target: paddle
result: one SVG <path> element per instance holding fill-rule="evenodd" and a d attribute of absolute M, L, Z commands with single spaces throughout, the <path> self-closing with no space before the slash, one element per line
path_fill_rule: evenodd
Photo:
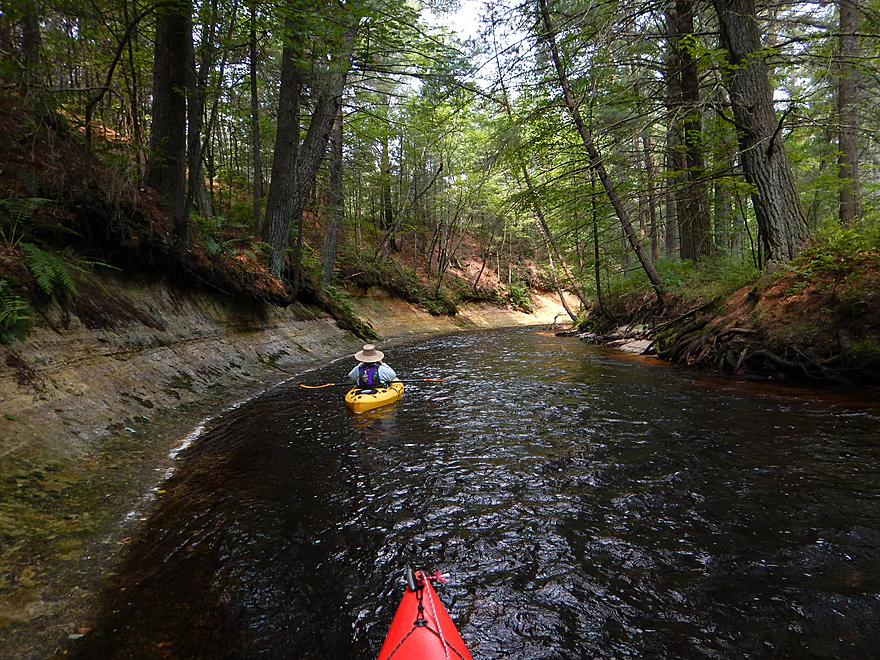
<path fill-rule="evenodd" d="M 354 387 L 354 383 L 349 381 L 350 382 L 331 383 L 327 383 L 319 385 L 314 385 L 300 384 L 300 387 L 311 389 L 316 389 L 337 386 L 343 386 Z M 399 379 L 393 382 L 410 383 L 437 382 L 444 382 L 444 379 L 438 379 L 427 378 L 423 379 L 413 379 L 401 380 Z"/>

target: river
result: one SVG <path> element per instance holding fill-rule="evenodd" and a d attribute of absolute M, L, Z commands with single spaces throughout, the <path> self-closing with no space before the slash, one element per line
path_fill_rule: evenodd
<path fill-rule="evenodd" d="M 342 360 L 217 416 L 186 452 L 127 552 L 118 581 L 109 589 L 94 628 L 68 651 L 76 658 L 332 658 L 338 660 L 375 658 L 403 590 L 402 572 L 407 565 L 450 573 L 439 592 L 475 659 L 684 658 L 877 658 L 880 635 L 880 407 L 838 393 L 802 390 L 698 375 L 530 328 L 449 335 L 390 350 L 386 359 L 403 378 L 446 378 L 446 383 L 409 385 L 401 402 L 356 417 L 342 406 L 343 387 L 305 390 L 295 382 L 341 381 L 355 361 Z"/>

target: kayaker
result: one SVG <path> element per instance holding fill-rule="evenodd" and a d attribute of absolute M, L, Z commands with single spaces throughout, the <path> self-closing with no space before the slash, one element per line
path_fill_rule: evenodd
<path fill-rule="evenodd" d="M 359 363 L 347 376 L 354 381 L 358 387 L 363 388 L 387 387 L 397 376 L 394 370 L 383 362 L 384 354 L 372 344 L 366 344 L 361 351 L 357 352 L 354 357 Z"/>

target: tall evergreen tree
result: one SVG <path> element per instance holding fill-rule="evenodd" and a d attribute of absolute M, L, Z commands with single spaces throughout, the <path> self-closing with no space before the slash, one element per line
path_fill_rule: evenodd
<path fill-rule="evenodd" d="M 767 51 L 762 48 L 754 0 L 713 0 L 721 29 L 721 44 L 726 53 L 731 104 L 738 129 L 743 169 L 747 180 L 756 189 L 752 197 L 755 213 L 768 261 L 784 261 L 792 258 L 803 248 L 809 238 L 809 230 L 801 207 L 792 172 L 781 136 L 783 118 L 778 118 L 774 110 L 772 90 L 769 81 L 769 68 L 766 61 Z"/>
<path fill-rule="evenodd" d="M 156 6 L 156 32 L 153 74 L 153 93 L 150 155 L 147 183 L 158 191 L 167 209 L 178 244 L 183 245 L 188 241 L 188 219 L 185 212 L 187 188 L 187 99 L 193 87 L 194 56 L 192 34 L 192 6 L 190 0 L 160 0 Z"/>
<path fill-rule="evenodd" d="M 609 176 L 606 168 L 580 112 L 578 104 L 572 92 L 562 61 L 556 41 L 556 31 L 551 19 L 547 0 L 538 0 L 538 10 L 544 30 L 541 38 L 546 40 L 551 60 L 555 69 L 563 94 L 564 100 L 583 144 L 587 151 L 591 167 L 596 173 L 614 209 L 625 237 L 640 263 L 656 293 L 658 300 L 663 300 L 664 286 L 661 278 L 632 225 L 628 213 Z"/>
<path fill-rule="evenodd" d="M 675 9 L 671 13 L 674 23 L 675 40 L 671 44 L 677 51 L 676 59 L 680 64 L 680 84 L 682 108 L 680 114 L 681 129 L 678 133 L 683 139 L 685 172 L 684 177 L 686 183 L 677 196 L 676 204 L 681 240 L 681 259 L 696 260 L 712 253 L 711 222 L 709 208 L 703 141 L 703 110 L 700 98 L 700 77 L 697 54 L 697 38 L 694 34 L 694 12 L 695 0 L 676 0 Z"/>
<path fill-rule="evenodd" d="M 857 111 L 858 93 L 858 69 L 856 65 L 858 54 L 858 0 L 838 0 L 839 14 L 839 29 L 837 73 L 838 77 L 837 99 L 839 123 L 839 174 L 841 186 L 839 208 L 839 217 L 842 224 L 847 226 L 855 223 L 861 214 L 859 188 L 859 124 Z"/>
<path fill-rule="evenodd" d="M 282 55 L 276 138 L 266 212 L 262 230 L 262 238 L 269 246 L 268 270 L 274 275 L 280 276 L 284 267 L 295 203 L 295 194 L 299 184 L 297 175 L 300 123 L 300 107 L 302 76 L 303 41 L 300 27 L 294 17 L 294 9 L 292 1 L 288 6 L 289 15 L 285 18 L 285 40 Z"/>

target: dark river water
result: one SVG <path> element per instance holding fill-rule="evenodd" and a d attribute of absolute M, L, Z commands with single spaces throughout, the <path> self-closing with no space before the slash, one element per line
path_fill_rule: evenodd
<path fill-rule="evenodd" d="M 125 560 L 122 577 L 108 596 L 97 626 L 70 651 L 78 658 L 260 658 L 375 659 L 403 590 L 402 573 L 407 565 L 451 574 L 439 591 L 475 659 L 680 658 L 880 658 L 880 407 L 829 393 L 798 391 L 700 376 L 531 329 L 456 334 L 388 351 L 387 360 L 404 378 L 443 377 L 449 382 L 409 386 L 402 400 L 388 408 L 355 416 L 343 406 L 344 387 L 306 390 L 291 382 L 216 418 L 188 450 Z M 312 383 L 342 380 L 354 362 L 351 358 L 297 380 Z"/>

